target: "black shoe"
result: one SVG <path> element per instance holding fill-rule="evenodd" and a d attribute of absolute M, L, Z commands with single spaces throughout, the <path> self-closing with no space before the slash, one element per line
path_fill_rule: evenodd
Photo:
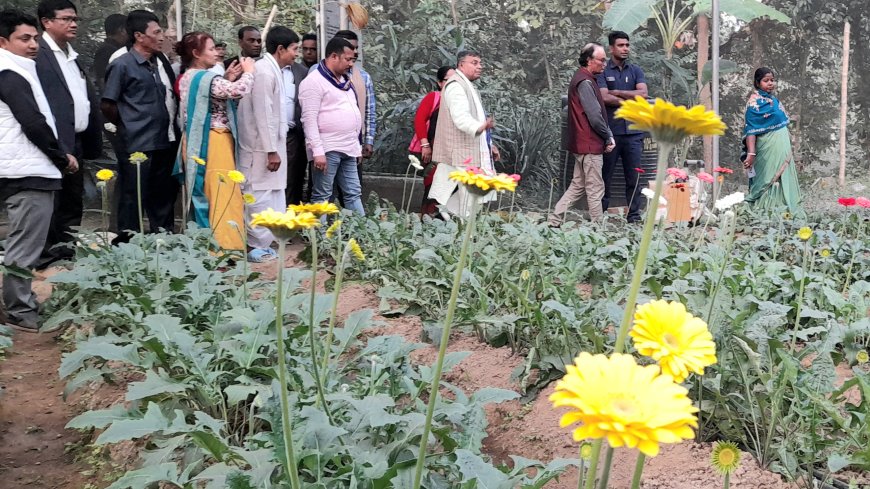
<path fill-rule="evenodd" d="M 7 318 L 4 322 L 5 325 L 17 331 L 29 333 L 39 333 L 39 327 L 37 323 L 33 321 L 21 320 L 23 321 L 15 321 Z"/>

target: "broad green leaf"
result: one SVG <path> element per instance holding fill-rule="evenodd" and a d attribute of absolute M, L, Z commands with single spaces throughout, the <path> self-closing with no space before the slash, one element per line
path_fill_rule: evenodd
<path fill-rule="evenodd" d="M 131 414 L 122 404 L 118 404 L 107 409 L 88 411 L 73 418 L 66 424 L 65 428 L 70 429 L 83 429 L 96 428 L 101 429 L 114 422 L 120 420 L 131 419 Z"/>
<path fill-rule="evenodd" d="M 739 71 L 739 66 L 736 62 L 724 59 L 720 59 L 720 65 L 719 69 L 721 74 L 733 73 Z M 712 61 L 707 61 L 702 69 L 701 86 L 711 82 L 712 78 Z"/>
<path fill-rule="evenodd" d="M 475 392 L 471 397 L 471 402 L 483 405 L 494 403 L 499 403 L 519 398 L 519 394 L 511 390 L 489 387 L 485 387 Z"/>
<path fill-rule="evenodd" d="M 646 23 L 647 20 L 651 18 L 653 12 L 653 8 L 659 0 L 617 0 L 611 4 L 610 8 L 604 16 L 603 23 L 604 27 L 611 30 L 618 30 L 632 33 Z"/>
<path fill-rule="evenodd" d="M 64 379 L 83 366 L 84 362 L 89 359 L 94 357 L 98 357 L 108 361 L 117 361 L 126 363 L 131 365 L 138 366 L 141 360 L 134 345 L 119 346 L 111 343 L 107 337 L 94 337 L 86 341 L 77 344 L 74 351 L 63 355 L 59 371 L 59 376 Z"/>
<path fill-rule="evenodd" d="M 128 472 L 106 489 L 148 489 L 154 484 L 161 482 L 171 482 L 177 486 L 181 487 L 184 483 L 178 480 L 177 467 L 175 463 L 163 463 L 163 464 L 147 466 L 140 469 Z"/>
<path fill-rule="evenodd" d="M 115 443 L 120 441 L 137 439 L 157 433 L 169 428 L 170 424 L 170 420 L 164 415 L 156 403 L 150 402 L 143 418 L 139 419 L 124 419 L 115 421 L 96 439 L 95 444 L 99 445 L 111 443 Z"/>
<path fill-rule="evenodd" d="M 190 387 L 188 384 L 176 382 L 166 378 L 164 373 L 158 373 L 151 370 L 146 372 L 146 377 L 144 381 L 130 383 L 125 397 L 127 401 L 131 401 L 143 399 L 161 394 L 183 392 Z"/>
<path fill-rule="evenodd" d="M 773 20 L 785 23 L 790 23 L 790 17 L 774 8 L 764 4 L 757 0 L 720 0 L 720 10 L 725 13 L 735 16 L 740 20 L 746 22 L 762 17 L 767 17 Z M 699 0 L 696 7 L 697 11 L 711 12 L 712 4 L 711 0 Z"/>
<path fill-rule="evenodd" d="M 89 367 L 77 373 L 66 385 L 63 392 L 63 397 L 65 401 L 68 396 L 82 386 L 102 378 L 107 372 L 106 368 L 98 369 L 93 367 Z"/>
<path fill-rule="evenodd" d="M 229 453 L 231 453 L 228 445 L 216 435 L 208 432 L 196 430 L 191 432 L 188 434 L 197 446 L 198 446 L 207 452 L 218 461 L 221 462 L 225 461 L 225 456 Z"/>
<path fill-rule="evenodd" d="M 839 453 L 833 453 L 828 456 L 827 463 L 828 468 L 831 473 L 835 473 L 845 468 L 851 464 L 851 459 Z"/>
<path fill-rule="evenodd" d="M 442 374 L 450 371 L 463 360 L 469 356 L 472 352 L 448 352 L 444 357 L 442 369 Z M 419 365 L 419 370 L 422 380 L 430 385 L 432 383 L 434 376 L 434 367 Z"/>
<path fill-rule="evenodd" d="M 463 477 L 462 482 L 466 482 L 477 481 L 477 488 L 486 489 L 496 489 L 503 488 L 508 489 L 504 486 L 508 483 L 508 476 L 497 469 L 477 455 L 468 450 L 462 449 L 455 450 L 456 458 L 456 465 L 458 466 Z"/>

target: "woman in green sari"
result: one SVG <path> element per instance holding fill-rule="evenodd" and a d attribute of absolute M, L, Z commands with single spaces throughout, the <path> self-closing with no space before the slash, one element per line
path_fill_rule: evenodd
<path fill-rule="evenodd" d="M 801 206 L 800 192 L 788 125 L 790 121 L 780 102 L 772 93 L 775 88 L 775 80 L 773 72 L 767 68 L 763 67 L 756 70 L 754 77 L 755 90 L 750 96 L 746 107 L 743 143 L 744 147 L 743 163 L 750 176 L 749 194 L 745 200 L 756 207 L 772 211 L 780 210 L 785 208 L 793 215 L 799 218 L 806 216 Z"/>

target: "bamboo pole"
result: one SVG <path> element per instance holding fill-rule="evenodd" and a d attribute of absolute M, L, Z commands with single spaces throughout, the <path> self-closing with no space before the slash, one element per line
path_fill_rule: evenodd
<path fill-rule="evenodd" d="M 841 187 L 845 186 L 846 152 L 846 132 L 848 101 L 848 82 L 849 60 L 850 32 L 850 24 L 847 20 L 844 25 L 843 54 L 842 58 L 841 91 L 840 124 L 839 145 L 839 184 Z"/>
<path fill-rule="evenodd" d="M 175 0 L 175 8 L 176 30 L 176 40 L 179 41 L 182 39 L 183 34 L 182 19 L 181 0 Z"/>
<path fill-rule="evenodd" d="M 269 30 L 277 13 L 278 9 L 277 5 L 273 4 L 272 8 L 266 22 L 263 30 L 262 37 L 265 40 Z"/>

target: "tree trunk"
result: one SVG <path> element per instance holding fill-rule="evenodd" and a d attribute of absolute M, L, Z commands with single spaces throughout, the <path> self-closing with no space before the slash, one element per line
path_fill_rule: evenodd
<path fill-rule="evenodd" d="M 700 14 L 697 18 L 697 47 L 698 51 L 697 58 L 698 83 L 701 84 L 703 69 L 709 59 L 710 37 L 710 18 L 705 14 Z M 712 171 L 713 157 L 713 141 L 711 136 L 705 136 L 703 139 L 703 159 L 708 172 Z M 700 87 L 699 102 L 708 109 L 712 109 L 712 102 L 711 85 L 708 83 Z"/>

